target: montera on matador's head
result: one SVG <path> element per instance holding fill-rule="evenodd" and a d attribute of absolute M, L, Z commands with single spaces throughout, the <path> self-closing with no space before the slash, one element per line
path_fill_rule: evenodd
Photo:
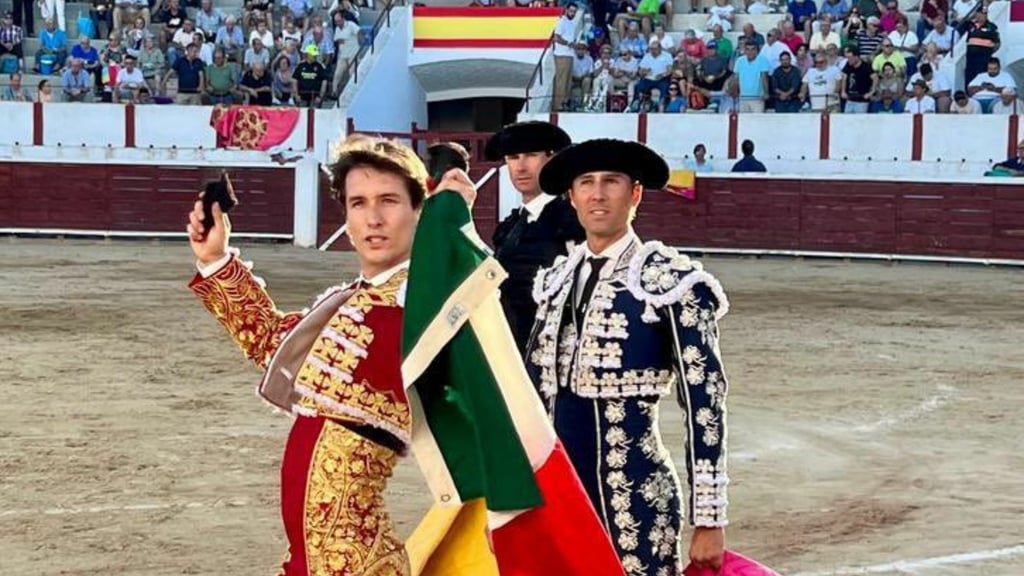
<path fill-rule="evenodd" d="M 658 153 L 640 143 L 615 139 L 594 139 L 570 146 L 557 154 L 545 165 L 540 174 L 541 188 L 553 194 L 561 194 L 569 191 L 577 177 L 592 172 L 615 172 L 625 174 L 635 183 L 639 183 L 646 189 L 661 189 L 667 184 L 670 174 L 668 165 Z"/>
<path fill-rule="evenodd" d="M 534 152 L 544 152 L 557 153 L 571 144 L 571 139 L 565 131 L 551 123 L 540 121 L 528 121 L 508 125 L 489 139 L 484 150 L 487 159 L 493 161 L 504 160 L 507 156 Z"/>

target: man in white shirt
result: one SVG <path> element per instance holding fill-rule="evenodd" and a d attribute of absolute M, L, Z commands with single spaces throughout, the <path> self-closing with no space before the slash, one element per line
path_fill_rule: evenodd
<path fill-rule="evenodd" d="M 612 83 L 613 89 L 618 90 L 626 89 L 627 94 L 627 100 L 632 102 L 639 69 L 639 61 L 633 55 L 631 50 L 624 46 L 620 48 L 620 57 L 616 59 L 612 66 Z"/>
<path fill-rule="evenodd" d="M 805 100 L 810 96 L 811 109 L 815 111 L 837 110 L 839 104 L 838 85 L 841 74 L 840 70 L 834 66 L 829 66 L 826 57 L 819 53 L 814 56 L 814 66 L 805 73 L 801 90 L 801 98 Z"/>
<path fill-rule="evenodd" d="M 570 97 L 573 109 L 578 109 L 583 101 L 590 94 L 593 78 L 594 63 L 592 58 L 587 51 L 587 44 L 584 42 L 576 42 L 572 68 L 571 94 Z M 580 90 L 580 96 L 578 99 L 571 95 L 578 89 Z"/>
<path fill-rule="evenodd" d="M 137 103 L 140 89 L 146 85 L 142 70 L 135 66 L 135 57 L 130 55 L 126 55 L 123 62 L 124 66 L 118 72 L 116 84 L 112 97 L 114 103 L 123 102 Z"/>
<path fill-rule="evenodd" d="M 988 62 L 986 72 L 979 74 L 971 80 L 968 86 L 968 93 L 981 104 L 983 111 L 987 113 L 991 111 L 991 107 L 1000 97 L 1002 89 L 1008 87 L 1015 87 L 1015 82 L 1009 74 L 1001 70 L 1001 64 L 998 58 L 992 57 Z"/>
<path fill-rule="evenodd" d="M 772 72 L 780 65 L 781 54 L 785 52 L 793 56 L 792 52 L 787 45 L 779 40 L 780 32 L 776 27 L 768 31 L 765 45 L 761 49 L 760 53 L 768 62 Z"/>
<path fill-rule="evenodd" d="M 975 99 L 969 98 L 964 91 L 957 91 L 954 95 L 953 102 L 950 109 L 950 112 L 956 114 L 982 114 L 982 107 Z"/>
<path fill-rule="evenodd" d="M 928 34 L 923 41 L 923 45 L 926 46 L 931 43 L 935 44 L 940 54 L 946 54 L 951 51 L 956 42 L 958 35 L 954 29 L 946 24 L 944 17 L 940 16 L 935 20 L 935 26 Z"/>
<path fill-rule="evenodd" d="M 820 25 L 818 29 L 812 36 L 809 45 L 811 52 L 814 53 L 825 51 L 828 45 L 832 44 L 839 46 L 842 42 L 840 34 L 833 29 L 831 16 L 826 13 L 822 13 L 820 20 Z"/>
<path fill-rule="evenodd" d="M 559 111 L 565 109 L 568 104 L 567 99 L 571 91 L 572 63 L 574 55 L 573 45 L 576 39 L 576 24 L 574 20 L 577 12 L 577 5 L 572 2 L 566 5 L 562 16 L 558 20 L 554 31 L 553 40 L 554 44 L 553 53 L 555 64 L 555 75 L 553 91 L 552 111 Z"/>
<path fill-rule="evenodd" d="M 919 79 L 913 85 L 913 90 L 914 96 L 907 100 L 904 109 L 905 113 L 915 114 L 936 113 L 936 107 L 935 100 L 927 94 L 928 88 L 927 82 Z"/>
<path fill-rule="evenodd" d="M 649 51 L 639 63 L 639 75 L 640 79 L 636 86 L 636 93 L 641 94 L 649 94 L 658 111 L 661 111 L 663 103 L 662 101 L 668 92 L 669 79 L 673 62 L 672 56 L 662 50 L 660 43 L 653 40 L 649 47 Z"/>
<path fill-rule="evenodd" d="M 925 81 L 928 87 L 928 92 L 936 101 L 937 112 L 942 113 L 948 112 L 951 102 L 952 86 L 952 81 L 943 72 L 934 70 L 930 63 L 923 63 L 917 72 L 911 77 L 906 87 L 906 92 L 912 94 L 913 92 L 913 85 L 918 81 Z"/>
<path fill-rule="evenodd" d="M 1024 112 L 1024 107 L 1017 98 L 1016 91 L 1014 87 L 1007 87 L 1002 89 L 1000 99 L 993 103 L 991 113 L 998 115 L 1015 115 Z"/>

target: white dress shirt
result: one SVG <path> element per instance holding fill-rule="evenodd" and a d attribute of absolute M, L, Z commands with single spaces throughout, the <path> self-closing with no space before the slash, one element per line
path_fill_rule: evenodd
<path fill-rule="evenodd" d="M 599 254 L 595 254 L 590 248 L 589 243 L 584 243 L 584 261 L 581 267 L 573 292 L 574 307 L 579 307 L 582 290 L 592 272 L 590 258 L 597 257 L 605 257 L 609 259 L 600 270 L 599 279 L 605 279 L 611 276 L 619 259 L 637 237 L 631 226 L 622 238 L 614 242 Z"/>
<path fill-rule="evenodd" d="M 546 205 L 553 201 L 556 197 L 550 194 L 542 192 L 524 205 L 523 206 L 527 213 L 527 223 L 532 223 L 537 221 Z"/>

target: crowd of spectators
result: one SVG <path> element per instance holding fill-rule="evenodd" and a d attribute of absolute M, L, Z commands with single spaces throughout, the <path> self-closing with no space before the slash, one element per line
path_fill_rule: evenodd
<path fill-rule="evenodd" d="M 788 4 L 767 0 L 746 0 L 742 9 L 730 0 L 717 0 L 705 10 L 704 30 L 687 29 L 676 39 L 664 29 L 671 16 L 671 0 L 592 0 L 586 17 L 578 16 L 579 6 L 570 2 L 556 25 L 553 50 L 556 69 L 552 108 L 557 111 L 622 111 L 678 113 L 692 110 L 793 113 L 804 111 L 859 113 L 902 113 L 1012 114 L 1024 111 L 1013 80 L 994 56 L 1000 45 L 999 30 L 987 19 L 987 0 L 920 0 L 908 11 L 917 13 L 915 26 L 896 0 L 791 0 Z M 967 37 L 964 85 L 958 87 L 940 66 L 961 37 Z M 779 14 L 773 28 L 760 32 L 749 20 L 734 31 L 741 10 L 749 14 Z"/>
<path fill-rule="evenodd" d="M 374 6 L 370 0 L 245 0 L 236 15 L 216 7 L 213 0 L 91 0 L 89 14 L 76 21 L 80 35 L 76 41 L 67 39 L 63 0 L 46 0 L 39 4 L 44 24 L 30 70 L 26 68 L 25 39 L 34 36 L 34 1 L 16 0 L 16 11 L 4 14 L 0 20 L 0 71 L 8 78 L 7 87 L 0 92 L 2 100 L 91 102 L 174 103 L 189 105 L 243 103 L 265 105 L 318 106 L 336 90 L 358 50 L 361 37 L 360 10 Z M 27 73 L 43 76 L 36 86 L 24 87 L 21 82 Z M 99 51 L 91 41 L 106 37 L 106 44 Z"/>

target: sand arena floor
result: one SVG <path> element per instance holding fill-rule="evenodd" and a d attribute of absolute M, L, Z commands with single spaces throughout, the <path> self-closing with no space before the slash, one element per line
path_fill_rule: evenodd
<path fill-rule="evenodd" d="M 703 261 L 729 291 L 734 310 L 721 323 L 723 351 L 730 381 L 731 546 L 793 575 L 891 574 L 1021 576 L 1024 569 L 1024 274 L 1020 270 L 957 266 L 708 258 Z M 277 508 L 278 466 L 289 419 L 272 413 L 252 393 L 258 375 L 184 287 L 194 269 L 185 243 L 0 239 L 0 575 L 246 576 L 272 574 L 284 548 Z M 300 308 L 327 285 L 354 276 L 353 256 L 272 245 L 241 246 L 283 309 Z M 410 531 L 429 502 L 413 459 L 406 460 L 392 483 L 389 503 L 403 534 Z M 662 430 L 677 460 L 682 456 L 679 409 L 668 398 Z"/>

